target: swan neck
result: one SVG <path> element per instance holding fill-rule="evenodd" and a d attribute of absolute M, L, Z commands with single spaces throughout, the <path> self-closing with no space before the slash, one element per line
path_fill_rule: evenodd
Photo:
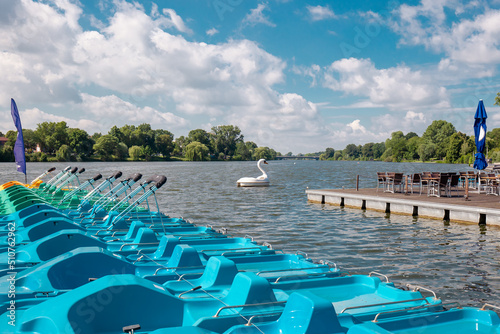
<path fill-rule="evenodd" d="M 261 162 L 259 160 L 257 167 L 258 165 L 259 170 L 263 173 L 263 175 L 267 177 L 267 174 L 266 173 L 261 166 Z"/>

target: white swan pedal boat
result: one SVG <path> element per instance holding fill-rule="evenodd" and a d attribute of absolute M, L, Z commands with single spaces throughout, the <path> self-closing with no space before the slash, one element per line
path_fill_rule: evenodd
<path fill-rule="evenodd" d="M 237 186 L 240 187 L 256 187 L 269 186 L 269 179 L 265 171 L 262 169 L 261 164 L 268 164 L 266 160 L 265 159 L 261 159 L 257 162 L 257 166 L 262 173 L 262 175 L 257 177 L 244 177 L 237 180 Z"/>

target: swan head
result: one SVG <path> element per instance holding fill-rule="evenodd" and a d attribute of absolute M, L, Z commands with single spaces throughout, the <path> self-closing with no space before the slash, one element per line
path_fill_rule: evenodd
<path fill-rule="evenodd" d="M 268 164 L 268 162 L 264 159 L 260 159 L 258 162 L 258 164 L 265 163 L 263 164 Z"/>

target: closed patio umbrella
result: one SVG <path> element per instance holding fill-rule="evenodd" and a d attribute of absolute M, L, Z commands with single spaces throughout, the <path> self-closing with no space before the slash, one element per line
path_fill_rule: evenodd
<path fill-rule="evenodd" d="M 474 117 L 475 119 L 474 126 L 475 140 L 477 151 L 475 155 L 475 159 L 473 167 L 476 169 L 481 170 L 486 169 L 487 165 L 484 154 L 486 138 L 486 120 L 487 116 L 485 108 L 482 100 L 480 100 Z"/>

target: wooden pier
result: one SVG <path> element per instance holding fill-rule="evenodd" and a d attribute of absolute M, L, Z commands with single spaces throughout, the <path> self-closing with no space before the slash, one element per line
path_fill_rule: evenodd
<path fill-rule="evenodd" d="M 323 204 L 329 204 L 368 210 L 374 210 L 382 212 L 409 215 L 451 221 L 500 226 L 500 197 L 472 191 L 468 192 L 468 200 L 465 200 L 465 191 L 461 190 L 452 193 L 452 197 L 429 197 L 425 194 L 413 193 L 390 193 L 375 189 L 329 189 L 311 190 L 306 190 L 308 201 Z"/>

